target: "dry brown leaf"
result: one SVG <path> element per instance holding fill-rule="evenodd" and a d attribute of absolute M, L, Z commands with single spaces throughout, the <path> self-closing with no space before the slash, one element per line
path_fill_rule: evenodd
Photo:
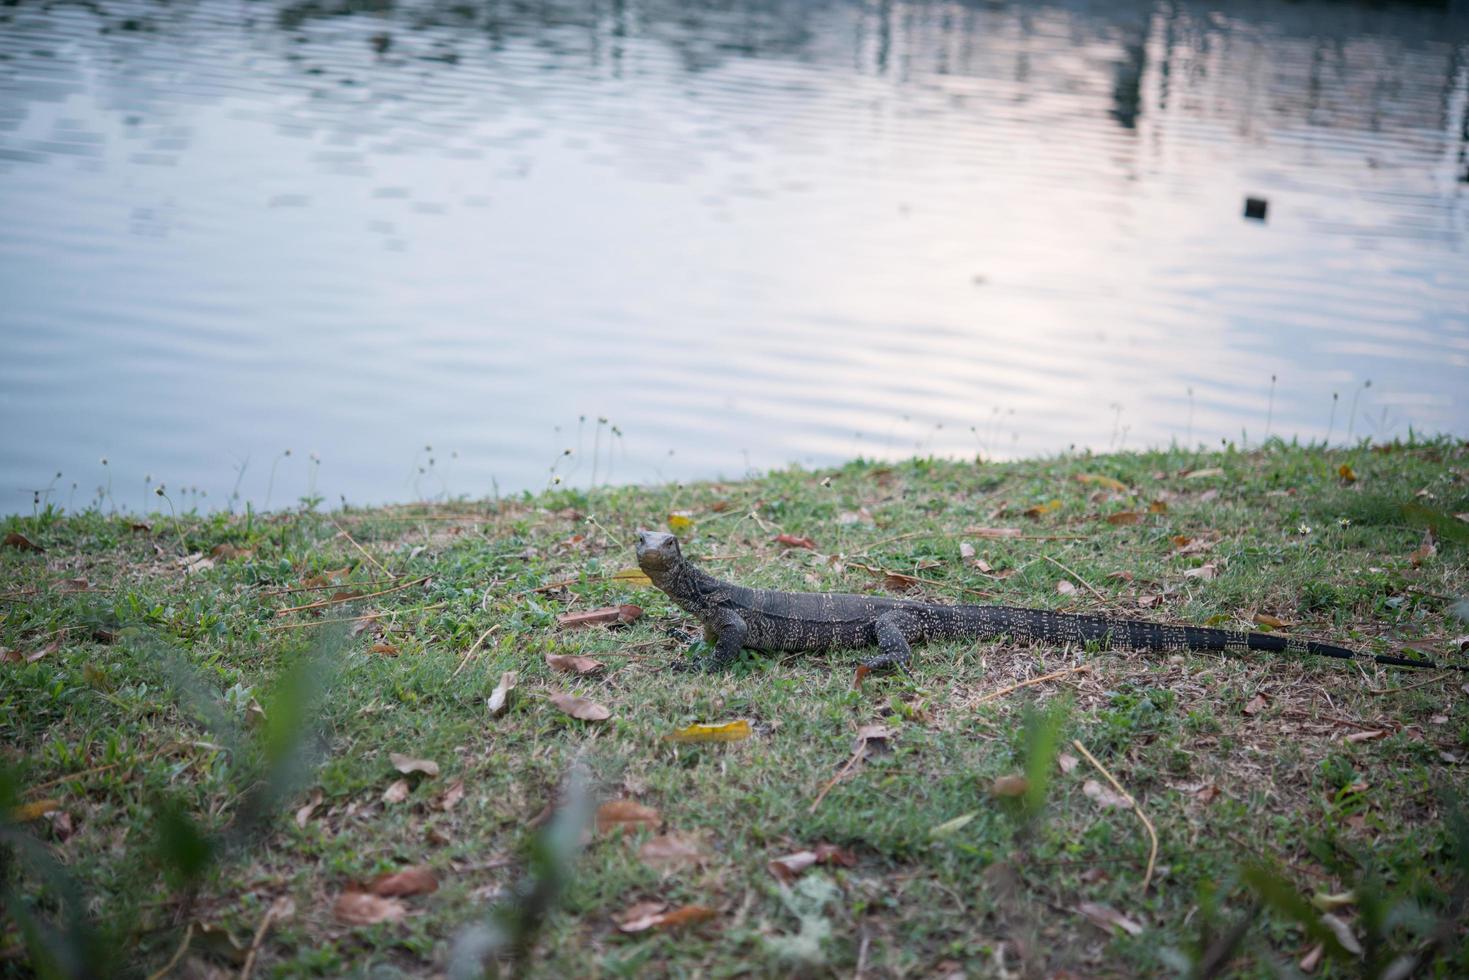
<path fill-rule="evenodd" d="M 29 653 L 23 653 L 18 650 L 0 648 L 0 661 L 14 663 L 33 663 L 61 649 L 61 641 L 58 639 L 44 647 Z"/>
<path fill-rule="evenodd" d="M 397 872 L 380 875 L 367 886 L 367 890 L 372 894 L 383 897 L 402 897 L 435 892 L 438 888 L 438 882 L 435 875 L 427 868 L 422 866 L 413 866 Z"/>
<path fill-rule="evenodd" d="M 1183 572 L 1183 576 L 1187 578 L 1194 578 L 1206 581 L 1211 580 L 1217 577 L 1217 568 L 1215 564 L 1211 563 L 1207 563 L 1196 568 L 1187 569 Z"/>
<path fill-rule="evenodd" d="M 874 742 L 884 742 L 892 739 L 897 730 L 880 724 L 870 724 L 859 727 L 854 744 L 854 751 L 869 745 Z"/>
<path fill-rule="evenodd" d="M 1114 478 L 1108 476 L 1095 474 L 1077 474 L 1072 478 L 1077 482 L 1102 486 L 1118 492 L 1125 492 L 1129 489 L 1126 484 Z"/>
<path fill-rule="evenodd" d="M 1083 785 L 1083 794 L 1104 809 L 1119 808 L 1131 808 L 1131 803 L 1127 797 L 1118 793 L 1110 787 L 1095 780 L 1087 779 Z"/>
<path fill-rule="evenodd" d="M 1243 708 L 1243 714 L 1254 716 L 1264 710 L 1269 704 L 1268 698 L 1262 693 L 1256 693 Z"/>
<path fill-rule="evenodd" d="M 59 810 L 62 804 L 58 799 L 45 798 L 41 800 L 15 806 L 9 816 L 10 820 L 17 823 L 22 823 L 41 818 L 49 812 Z"/>
<path fill-rule="evenodd" d="M 803 536 L 797 536 L 785 533 L 781 533 L 776 535 L 773 540 L 777 543 L 789 547 L 815 550 L 816 546 L 814 540 L 809 537 Z"/>
<path fill-rule="evenodd" d="M 334 903 L 333 913 L 338 920 L 344 923 L 354 925 L 369 925 L 389 921 L 400 921 L 406 914 L 407 910 L 403 903 L 395 898 L 387 898 L 360 891 L 344 891 Z"/>
<path fill-rule="evenodd" d="M 562 655 L 547 653 L 544 658 L 548 666 L 559 671 L 581 675 L 591 674 L 604 669 L 605 663 L 589 657 L 574 655 Z"/>
<path fill-rule="evenodd" d="M 1325 944 L 1317 942 L 1299 961 L 1298 966 L 1301 971 L 1308 974 L 1313 972 L 1320 963 L 1325 949 Z"/>
<path fill-rule="evenodd" d="M 1419 548 L 1410 555 L 1410 560 L 1413 567 L 1419 567 L 1426 561 L 1437 553 L 1435 537 L 1431 528 L 1426 530 L 1422 543 Z"/>
<path fill-rule="evenodd" d="M 1017 538 L 1022 536 L 1024 532 L 1020 529 L 1014 528 L 971 526 L 966 528 L 964 533 L 970 535 L 983 538 Z"/>
<path fill-rule="evenodd" d="M 60 810 L 54 810 L 46 813 L 45 815 L 50 825 L 52 833 L 59 842 L 64 842 L 74 836 L 75 830 L 72 818 L 68 812 Z"/>
<path fill-rule="evenodd" d="M 492 716 L 498 716 L 504 712 L 508 706 L 509 693 L 515 688 L 517 680 L 517 671 L 508 671 L 503 673 L 497 686 L 487 700 L 487 706 Z"/>
<path fill-rule="evenodd" d="M 393 752 L 389 757 L 394 768 L 399 772 L 405 775 L 420 773 L 430 777 L 436 777 L 440 771 L 438 764 L 432 760 L 416 759 L 404 754 Z"/>
<path fill-rule="evenodd" d="M 659 871 L 666 872 L 704 864 L 711 858 L 712 854 L 702 839 L 688 834 L 670 833 L 648 839 L 639 849 L 639 858 L 645 863 Z"/>
<path fill-rule="evenodd" d="M 741 741 L 750 737 L 751 733 L 750 723 L 745 718 L 719 725 L 694 723 L 664 736 L 664 740 L 688 743 Z"/>
<path fill-rule="evenodd" d="M 641 608 L 635 605 L 626 604 L 618 606 L 603 607 L 589 611 L 566 613 L 557 616 L 557 624 L 564 629 L 574 629 L 601 626 L 623 625 L 633 622 L 643 614 Z"/>
<path fill-rule="evenodd" d="M 1370 731 L 1359 731 L 1346 735 L 1343 740 L 1348 743 L 1360 743 L 1385 738 L 1389 733 L 1384 730 L 1372 730 Z"/>
<path fill-rule="evenodd" d="M 1115 928 L 1119 928 L 1131 935 L 1136 936 L 1143 932 L 1143 926 L 1112 908 L 1098 903 L 1084 902 L 1077 907 L 1077 911 L 1094 924 L 1110 933 Z"/>
<path fill-rule="evenodd" d="M 591 721 L 602 721 L 611 717 L 610 709 L 594 701 L 559 691 L 552 691 L 547 698 L 563 713 L 582 720 Z"/>
<path fill-rule="evenodd" d="M 385 656 L 397 656 L 400 651 L 399 647 L 386 641 L 375 643 L 371 648 L 369 652 Z"/>
<path fill-rule="evenodd" d="M 1150 502 L 1148 509 L 1149 513 L 1156 514 L 1163 514 L 1168 512 L 1168 506 L 1166 501 L 1160 499 Z"/>
<path fill-rule="evenodd" d="M 967 560 L 975 557 L 976 551 L 973 545 L 968 542 L 960 542 L 959 549 L 961 559 Z"/>
<path fill-rule="evenodd" d="M 907 592 L 918 588 L 921 583 L 917 578 L 905 574 L 889 571 L 884 574 L 884 586 L 890 590 L 898 592 Z"/>
<path fill-rule="evenodd" d="M 793 882 L 801 873 L 817 864 L 817 856 L 814 851 L 806 850 L 772 860 L 766 866 L 776 878 L 786 883 Z"/>
<path fill-rule="evenodd" d="M 1068 774 L 1074 771 L 1079 763 L 1079 759 L 1068 753 L 1062 752 L 1057 755 L 1057 765 L 1064 774 Z"/>
<path fill-rule="evenodd" d="M 396 804 L 405 801 L 409 795 L 410 787 L 407 779 L 399 779 L 392 782 L 382 795 L 381 799 L 383 803 Z"/>
<path fill-rule="evenodd" d="M 1037 520 L 1046 514 L 1053 512 L 1061 507 L 1061 501 L 1058 499 L 1053 499 L 1045 503 L 1033 506 L 1023 511 L 1024 516 L 1033 520 Z"/>
<path fill-rule="evenodd" d="M 1147 595 L 1138 597 L 1137 604 L 1141 608 L 1150 608 L 1155 605 L 1160 601 L 1160 597 L 1156 595 Z"/>
<path fill-rule="evenodd" d="M 1258 612 L 1252 617 L 1252 621 L 1256 624 L 1268 627 L 1272 629 L 1284 629 L 1294 625 L 1275 616 L 1267 613 Z"/>
<path fill-rule="evenodd" d="M 1220 793 L 1219 788 L 1214 783 L 1209 783 L 1197 790 L 1194 795 L 1197 800 L 1203 804 L 1207 804 L 1213 801 Z"/>
<path fill-rule="evenodd" d="M 1357 477 L 1350 464 L 1342 463 L 1338 469 L 1338 474 L 1344 483 L 1351 483 L 1356 482 Z"/>
<path fill-rule="evenodd" d="M 319 789 L 315 789 L 307 803 L 297 809 L 295 813 L 295 821 L 298 828 L 304 829 L 316 809 L 323 802 L 323 792 Z"/>
<path fill-rule="evenodd" d="M 1107 574 L 1105 578 L 1111 580 L 1117 580 L 1125 582 L 1130 582 L 1134 581 L 1134 574 L 1125 570 L 1119 570 Z"/>
<path fill-rule="evenodd" d="M 46 549 L 36 544 L 25 536 L 17 532 L 10 532 L 5 535 L 3 545 L 25 551 L 44 552 Z"/>
<path fill-rule="evenodd" d="M 1350 926 L 1343 920 L 1331 913 L 1324 913 L 1319 917 L 1320 921 L 1330 929 L 1344 948 L 1355 956 L 1362 956 L 1364 952 L 1363 948 L 1355 936 Z"/>
<path fill-rule="evenodd" d="M 637 918 L 629 917 L 619 924 L 619 930 L 628 933 L 635 933 L 654 928 L 664 929 L 681 927 L 705 922 L 715 917 L 717 913 L 713 909 L 702 906 L 690 905 L 664 912 L 645 914 Z"/>
<path fill-rule="evenodd" d="M 1104 518 L 1107 523 L 1118 526 L 1127 525 L 1134 525 L 1140 522 L 1142 515 L 1137 512 L 1129 511 L 1111 513 Z"/>
<path fill-rule="evenodd" d="M 1057 594 L 1066 595 L 1076 592 L 1076 586 L 1069 580 L 1065 579 L 1057 580 L 1056 587 Z"/>
<path fill-rule="evenodd" d="M 596 812 L 595 825 L 598 834 L 606 834 L 613 831 L 642 828 L 656 830 L 661 822 L 661 814 L 654 808 L 629 800 L 614 800 L 602 804 Z"/>
<path fill-rule="evenodd" d="M 61 581 L 57 583 L 58 591 L 65 593 L 85 592 L 90 590 L 90 584 L 86 578 L 74 578 Z"/>
<path fill-rule="evenodd" d="M 1013 798 L 1023 796 L 1029 791 L 1029 781 L 1025 776 L 1017 774 L 1007 774 L 994 779 L 990 789 L 991 794 L 998 797 Z"/>
<path fill-rule="evenodd" d="M 452 783 L 444 792 L 435 805 L 440 811 L 449 812 L 462 800 L 465 794 L 464 780 L 460 779 Z"/>
<path fill-rule="evenodd" d="M 253 549 L 243 549 L 228 543 L 222 543 L 211 549 L 211 557 L 224 560 L 240 560 L 252 557 L 254 553 Z"/>

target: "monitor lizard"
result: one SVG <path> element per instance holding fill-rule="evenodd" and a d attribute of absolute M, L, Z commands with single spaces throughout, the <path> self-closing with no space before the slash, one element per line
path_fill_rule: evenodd
<path fill-rule="evenodd" d="M 636 550 L 639 567 L 663 593 L 701 622 L 714 651 L 696 665 L 708 671 L 728 667 L 743 647 L 769 653 L 878 647 L 878 654 L 862 662 L 870 670 L 908 666 L 912 642 L 1005 637 L 1044 644 L 1098 643 L 1107 648 L 1160 651 L 1264 651 L 1325 656 L 1344 660 L 1365 659 L 1391 666 L 1469 670 L 1469 666 L 1384 655 L 1367 655 L 1327 643 L 1262 633 L 1172 625 L 1100 615 L 1078 615 L 1009 606 L 951 605 L 861 594 L 790 592 L 749 588 L 714 578 L 684 557 L 677 538 L 671 533 L 639 530 Z"/>

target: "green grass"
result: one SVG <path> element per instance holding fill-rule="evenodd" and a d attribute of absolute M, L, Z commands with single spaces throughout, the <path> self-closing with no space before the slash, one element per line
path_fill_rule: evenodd
<path fill-rule="evenodd" d="M 919 577 L 917 594 L 940 602 L 984 601 L 1242 628 L 1264 613 L 1298 634 L 1378 653 L 1412 648 L 1457 663 L 1469 588 L 1469 453 L 1457 441 L 1325 451 L 1274 443 L 1257 452 L 1161 452 L 986 464 L 920 460 L 680 487 L 568 490 L 509 500 L 295 514 L 127 517 L 47 512 L 3 522 L 46 551 L 0 548 L 0 645 L 35 661 L 0 663 L 0 805 L 14 817 L 0 846 L 11 911 L 0 934 L 0 971 L 67 973 L 66 954 L 106 975 L 149 975 L 185 948 L 175 969 L 239 968 L 272 903 L 286 897 L 260 940 L 252 975 L 422 974 L 448 968 L 452 943 L 523 882 L 541 821 L 579 759 L 594 801 L 627 797 L 658 809 L 666 830 L 703 836 L 709 860 L 662 875 L 639 859 L 640 834 L 593 836 L 575 858 L 526 961 L 538 975 L 852 975 L 999 974 L 1264 973 L 1302 958 L 1327 933 L 1303 900 L 1356 890 L 1335 913 L 1367 947 L 1363 962 L 1330 947 L 1317 976 L 1376 974 L 1398 955 L 1424 955 L 1430 975 L 1465 975 L 1463 790 L 1469 738 L 1463 676 L 1282 656 L 1150 655 L 965 642 L 918 647 L 912 675 L 871 676 L 853 690 L 857 653 L 744 658 L 716 676 L 671 671 L 695 630 L 659 592 L 612 577 L 632 565 L 631 532 L 686 513 L 685 552 L 717 574 L 764 588 L 861 591 L 904 586 L 883 571 Z M 344 887 L 411 864 L 431 868 L 440 890 L 406 899 L 403 921 L 348 926 L 332 913 Z M 1144 892 L 1148 836 L 1133 811 L 1100 806 L 1083 788 L 1099 780 L 1071 743 L 1080 740 L 1156 825 L 1159 866 Z M 715 909 L 706 924 L 627 935 L 616 929 L 622 912 L 645 899 Z M 847 850 L 856 864 L 818 866 L 784 892 L 767 863 L 825 841 Z M 646 614 L 627 629 L 558 630 L 557 613 L 632 602 Z M 662 738 L 683 724 L 748 719 L 754 735 L 741 743 L 683 745 Z M 389 804 L 390 751 L 435 761 L 441 769 Z M 812 809 L 819 792 L 850 759 L 860 725 L 895 730 Z M 572 720 L 547 701 L 551 691 L 579 693 L 612 709 L 606 722 Z M 592 655 L 608 669 L 583 679 L 550 671 L 545 653 Z M 1119 912 L 1142 932 L 1106 931 L 1077 911 L 1087 902 Z M 505 670 L 520 675 L 507 713 L 492 718 L 485 701 Z M 389 594 L 279 615 L 285 607 L 407 584 Z M 1089 669 L 980 700 L 1020 681 L 1085 663 Z M 996 777 L 1029 774 L 1023 795 L 992 795 Z M 1024 539 L 974 536 L 971 527 L 1021 528 Z M 813 538 L 815 551 L 777 546 L 779 532 Z M 458 779 L 465 796 L 447 812 L 435 805 Z M 327 570 L 345 570 L 341 582 L 297 592 Z M 182 557 L 234 547 L 186 573 Z M 317 793 L 321 802 L 300 827 L 293 814 Z M 1106 522 L 1115 512 L 1142 513 L 1135 525 Z M 935 838 L 933 829 L 968 814 L 968 823 Z M 1415 556 L 1431 526 L 1437 549 Z M 49 798 L 46 817 L 19 808 Z"/>

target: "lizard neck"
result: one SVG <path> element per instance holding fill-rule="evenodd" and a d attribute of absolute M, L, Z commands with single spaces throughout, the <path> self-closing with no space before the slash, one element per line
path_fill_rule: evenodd
<path fill-rule="evenodd" d="M 671 565 L 660 569 L 645 570 L 655 586 L 665 593 L 677 604 L 689 612 L 698 612 L 709 605 L 709 594 L 716 591 L 724 584 L 680 556 L 679 560 Z"/>

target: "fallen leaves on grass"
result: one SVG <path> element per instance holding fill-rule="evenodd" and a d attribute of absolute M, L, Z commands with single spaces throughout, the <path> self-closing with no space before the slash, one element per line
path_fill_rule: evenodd
<path fill-rule="evenodd" d="M 437 763 L 431 760 L 414 758 L 404 754 L 394 752 L 389 755 L 392 765 L 399 772 L 405 775 L 419 773 L 429 777 L 435 777 L 439 775 L 440 769 Z"/>
<path fill-rule="evenodd" d="M 386 898 L 366 892 L 351 890 L 342 893 L 333 905 L 333 914 L 341 922 L 351 925 L 369 925 L 391 921 L 398 921 L 404 918 L 407 912 L 406 906 L 396 898 Z"/>
<path fill-rule="evenodd" d="M 965 529 L 965 534 L 983 538 L 1020 538 L 1023 534 L 1023 530 L 1015 528 L 971 526 Z"/>
<path fill-rule="evenodd" d="M 1148 512 L 1152 514 L 1164 514 L 1168 512 L 1168 505 L 1165 500 L 1158 499 L 1149 503 Z"/>
<path fill-rule="evenodd" d="M 462 800 L 465 794 L 464 780 L 460 779 L 451 784 L 443 793 L 435 804 L 436 808 L 444 812 L 449 812 Z"/>
<path fill-rule="evenodd" d="M 212 548 L 210 554 L 214 559 L 231 560 L 240 560 L 252 557 L 254 553 L 253 549 L 244 549 L 228 543 L 221 543 Z"/>
<path fill-rule="evenodd" d="M 1242 710 L 1244 714 L 1252 716 L 1257 714 L 1264 710 L 1269 704 L 1269 699 L 1262 693 L 1257 693 L 1248 701 Z"/>
<path fill-rule="evenodd" d="M 8 532 L 4 538 L 4 545 L 24 551 L 44 552 L 46 549 L 36 544 L 25 536 L 17 532 Z"/>
<path fill-rule="evenodd" d="M 1180 555 L 1188 555 L 1201 553 L 1212 549 L 1222 537 L 1218 531 L 1210 531 L 1198 536 L 1176 535 L 1170 539 L 1176 553 Z"/>
<path fill-rule="evenodd" d="M 1223 468 L 1213 467 L 1194 470 L 1186 470 L 1180 473 L 1183 478 L 1192 480 L 1208 478 L 1218 476 L 1222 476 L 1224 472 Z"/>
<path fill-rule="evenodd" d="M 680 534 L 693 528 L 694 522 L 692 515 L 686 511 L 676 511 L 668 514 L 666 520 L 667 527 L 675 534 Z"/>
<path fill-rule="evenodd" d="M 569 716 L 588 721 L 602 721 L 611 717 L 610 709 L 596 702 L 577 696 L 562 692 L 551 692 L 548 697 L 552 704 Z"/>
<path fill-rule="evenodd" d="M 733 742 L 750 738 L 751 728 L 748 720 L 741 719 L 720 725 L 695 723 L 663 736 L 664 740 L 687 743 L 718 742 Z"/>
<path fill-rule="evenodd" d="M 1267 627 L 1271 629 L 1284 629 L 1289 628 L 1293 624 L 1271 614 L 1258 612 L 1253 615 L 1252 620 L 1255 624 Z"/>
<path fill-rule="evenodd" d="M 1132 802 L 1124 795 L 1117 792 L 1099 781 L 1088 779 L 1083 783 L 1083 794 L 1103 809 L 1122 808 L 1132 808 Z"/>
<path fill-rule="evenodd" d="M 1184 570 L 1183 575 L 1186 578 L 1195 578 L 1205 581 L 1212 580 L 1217 577 L 1217 566 L 1213 563 L 1207 563 L 1198 567 Z"/>
<path fill-rule="evenodd" d="M 803 536 L 797 536 L 786 533 L 780 533 L 775 536 L 773 540 L 777 543 L 788 547 L 808 549 L 809 550 L 815 550 L 816 546 L 814 540 L 809 537 Z"/>
<path fill-rule="evenodd" d="M 323 794 L 320 788 L 312 791 L 309 801 L 297 809 L 294 816 L 295 822 L 298 827 L 304 829 L 315 811 L 323 801 Z"/>
<path fill-rule="evenodd" d="M 1201 803 L 1206 805 L 1212 802 L 1220 793 L 1218 786 L 1212 783 L 1208 783 L 1201 787 L 1194 793 L 1195 799 Z"/>
<path fill-rule="evenodd" d="M 1091 902 L 1082 902 L 1077 907 L 1077 911 L 1093 924 L 1109 933 L 1118 928 L 1132 936 L 1140 935 L 1144 930 L 1142 925 L 1109 906 Z"/>
<path fill-rule="evenodd" d="M 930 839 L 938 840 L 952 835 L 972 821 L 979 811 L 971 811 L 942 823 L 930 829 L 929 834 Z"/>
<path fill-rule="evenodd" d="M 715 910 L 704 906 L 690 905 L 668 910 L 665 903 L 655 902 L 643 902 L 633 906 L 624 913 L 618 925 L 619 930 L 626 933 L 635 933 L 655 929 L 669 929 L 702 923 L 713 919 L 717 914 Z"/>
<path fill-rule="evenodd" d="M 1409 556 L 1412 567 L 1421 567 L 1426 561 L 1437 553 L 1436 540 L 1431 528 L 1426 531 L 1421 545 Z"/>
<path fill-rule="evenodd" d="M 1029 781 L 1025 776 L 1017 774 L 1010 774 L 998 777 L 993 782 L 990 788 L 990 793 L 996 797 L 1013 798 L 1024 796 L 1029 790 Z"/>
<path fill-rule="evenodd" d="M 614 581 L 620 581 L 628 584 L 642 586 L 652 586 L 652 581 L 641 569 L 634 567 L 619 570 L 611 576 Z"/>
<path fill-rule="evenodd" d="M 591 674 L 604 669 L 605 663 L 589 657 L 574 655 L 562 655 L 547 653 L 545 659 L 547 665 L 553 669 L 568 673 L 583 675 Z"/>
<path fill-rule="evenodd" d="M 1077 591 L 1076 586 L 1070 581 L 1066 579 L 1057 580 L 1056 587 L 1057 594 L 1068 595 Z"/>
<path fill-rule="evenodd" d="M 654 869 L 665 873 L 707 863 L 713 855 L 702 839 L 690 834 L 670 833 L 651 838 L 643 843 L 638 852 L 640 860 Z"/>
<path fill-rule="evenodd" d="M 1349 464 L 1343 463 L 1338 467 L 1338 474 L 1343 482 L 1348 484 L 1356 482 L 1357 476 L 1352 468 Z"/>
<path fill-rule="evenodd" d="M 1370 730 L 1368 731 L 1359 731 L 1344 736 L 1343 741 L 1347 743 L 1360 743 L 1385 738 L 1389 733 L 1384 730 Z"/>
<path fill-rule="evenodd" d="M 12 807 L 9 817 L 12 822 L 21 823 L 39 819 L 49 812 L 59 810 L 62 804 L 59 800 L 48 798 Z"/>
<path fill-rule="evenodd" d="M 499 716 L 507 709 L 510 692 L 515 688 L 518 676 L 516 671 L 508 671 L 503 673 L 497 686 L 487 700 L 487 708 L 492 716 Z"/>
<path fill-rule="evenodd" d="M 19 664 L 23 663 L 27 664 L 36 662 L 60 649 L 60 641 L 56 640 L 44 647 L 27 653 L 12 649 L 0 649 L 0 661 Z"/>
<path fill-rule="evenodd" d="M 410 787 L 407 779 L 399 779 L 390 784 L 381 797 L 382 802 L 389 804 L 397 804 L 406 800 L 410 792 Z"/>
<path fill-rule="evenodd" d="M 384 656 L 397 656 L 400 651 L 399 647 L 391 643 L 383 641 L 374 644 L 369 652 Z"/>
<path fill-rule="evenodd" d="M 1053 499 L 1047 502 L 1027 508 L 1023 513 L 1024 516 L 1033 520 L 1037 520 L 1043 516 L 1059 509 L 1063 505 L 1059 499 Z"/>
<path fill-rule="evenodd" d="M 575 629 L 596 626 L 625 625 L 633 622 L 642 616 L 642 608 L 631 604 L 606 607 L 580 612 L 565 613 L 557 616 L 557 625 L 564 629 Z"/>
<path fill-rule="evenodd" d="M 1077 474 L 1072 478 L 1078 483 L 1098 485 L 1119 492 L 1127 492 L 1128 488 L 1126 484 L 1114 478 L 1105 475 L 1095 474 Z"/>
<path fill-rule="evenodd" d="M 1131 511 L 1124 511 L 1106 515 L 1104 519 L 1107 523 L 1118 526 L 1139 524 L 1143 516 L 1137 512 Z"/>
<path fill-rule="evenodd" d="M 1076 757 L 1065 752 L 1060 752 L 1057 757 L 1057 765 L 1064 774 L 1068 774 L 1075 770 L 1078 765 L 1080 760 Z"/>
<path fill-rule="evenodd" d="M 374 895 L 382 897 L 404 897 L 435 892 L 439 886 L 436 876 L 424 866 L 412 866 L 399 871 L 378 876 L 367 886 L 367 891 Z"/>
<path fill-rule="evenodd" d="M 884 573 L 884 587 L 894 592 L 905 593 L 917 589 L 921 583 L 920 579 L 906 574 L 888 571 Z"/>
<path fill-rule="evenodd" d="M 606 834 L 615 831 L 642 828 L 656 830 L 661 823 L 661 814 L 657 809 L 629 800 L 614 800 L 602 804 L 596 812 L 595 825 L 598 834 Z"/>
<path fill-rule="evenodd" d="M 819 864 L 832 864 L 847 867 L 855 867 L 856 860 L 855 855 L 835 845 L 827 844 L 819 844 L 813 849 L 800 851 L 768 862 L 768 868 L 775 877 L 788 884 L 810 868 Z"/>
<path fill-rule="evenodd" d="M 90 582 L 85 578 L 75 578 L 63 580 L 57 583 L 57 588 L 60 593 L 68 593 L 85 592 L 90 590 Z"/>

